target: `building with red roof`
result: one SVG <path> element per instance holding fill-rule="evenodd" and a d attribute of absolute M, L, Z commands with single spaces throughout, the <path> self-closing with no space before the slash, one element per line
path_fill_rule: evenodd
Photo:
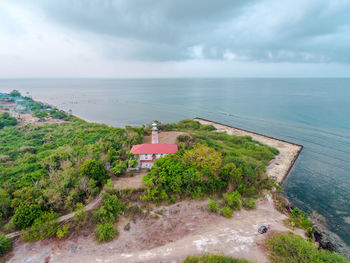
<path fill-rule="evenodd" d="M 166 144 L 158 143 L 158 131 L 156 123 L 152 123 L 152 143 L 150 144 L 142 144 L 134 145 L 131 150 L 131 153 L 138 155 L 138 168 L 140 169 L 144 169 L 151 168 L 153 165 L 153 161 L 158 158 L 166 156 L 168 154 L 173 154 L 177 152 L 178 148 L 176 144 Z"/>

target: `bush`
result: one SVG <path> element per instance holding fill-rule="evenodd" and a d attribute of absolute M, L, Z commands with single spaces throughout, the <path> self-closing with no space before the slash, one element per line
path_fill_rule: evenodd
<path fill-rule="evenodd" d="M 4 128 L 6 126 L 13 126 L 17 124 L 17 119 L 13 117 L 12 117 L 6 112 L 2 113 L 0 113 L 0 129 Z"/>
<path fill-rule="evenodd" d="M 4 255 L 11 250 L 12 246 L 12 242 L 11 239 L 7 238 L 6 238 L 5 234 L 1 233 L 0 234 L 0 258 Z"/>
<path fill-rule="evenodd" d="M 80 168 L 80 172 L 81 176 L 85 176 L 91 179 L 93 179 L 99 184 L 101 184 L 105 182 L 109 177 L 105 168 L 101 161 L 91 160 L 85 160 L 81 167 Z"/>
<path fill-rule="evenodd" d="M 227 205 L 233 209 L 235 210 L 239 210 L 241 207 L 241 199 L 240 201 L 241 196 L 239 192 L 238 191 L 234 191 L 234 192 L 224 194 L 224 199 Z"/>
<path fill-rule="evenodd" d="M 254 198 L 244 198 L 242 203 L 244 208 L 249 209 L 255 208 L 256 206 Z"/>
<path fill-rule="evenodd" d="M 57 223 L 58 214 L 57 214 L 52 211 L 48 212 L 43 212 L 39 218 L 35 219 L 33 225 L 22 234 L 22 239 L 25 241 L 29 241 L 31 242 L 45 239 L 49 237 L 55 236 L 58 228 L 58 221 Z"/>
<path fill-rule="evenodd" d="M 78 229 L 82 227 L 86 224 L 88 218 L 88 214 L 85 210 L 85 206 L 81 203 L 78 203 L 76 207 L 76 211 L 73 217 L 73 221 Z"/>
<path fill-rule="evenodd" d="M 122 161 L 118 161 L 111 169 L 111 173 L 112 172 L 116 175 L 120 175 L 124 173 L 127 169 L 127 167 L 126 162 Z"/>
<path fill-rule="evenodd" d="M 208 207 L 209 211 L 216 212 L 218 211 L 218 208 L 216 202 L 214 200 L 210 200 L 210 198 L 208 202 Z"/>
<path fill-rule="evenodd" d="M 250 263 L 250 261 L 243 259 L 238 259 L 231 257 L 220 255 L 203 255 L 201 256 L 191 256 L 186 258 L 183 262 L 184 263 Z"/>
<path fill-rule="evenodd" d="M 272 263 L 285 263 L 294 262 L 307 263 L 311 262 L 324 263 L 349 263 L 350 261 L 346 259 L 340 255 L 336 253 L 325 250 L 319 250 L 310 242 L 305 240 L 301 237 L 291 233 L 285 234 L 278 234 L 273 236 L 269 238 L 265 241 L 265 245 L 268 250 L 268 256 Z"/>
<path fill-rule="evenodd" d="M 114 223 L 117 217 L 122 213 L 123 203 L 119 200 L 117 196 L 113 194 L 103 193 L 102 195 L 102 199 L 103 205 L 95 212 L 93 216 L 96 221 L 100 223 Z"/>
<path fill-rule="evenodd" d="M 292 227 L 292 228 L 296 227 L 294 226 L 307 230 L 308 232 L 309 237 L 311 237 L 314 231 L 313 228 L 312 223 L 309 221 L 307 213 L 297 208 L 294 208 L 291 213 L 291 217 L 289 218 L 288 219 L 288 225 Z"/>
<path fill-rule="evenodd" d="M 99 243 L 103 242 L 107 242 L 111 241 L 118 235 L 118 231 L 117 228 L 114 227 L 112 223 L 102 223 L 98 224 L 95 230 L 95 236 L 97 240 Z"/>
<path fill-rule="evenodd" d="M 231 218 L 233 214 L 233 213 L 232 209 L 228 206 L 225 206 L 225 207 L 221 209 L 220 213 L 227 218 Z"/>
<path fill-rule="evenodd" d="M 58 227 L 56 234 L 56 236 L 60 239 L 64 238 L 68 236 L 70 232 L 69 230 L 71 226 L 70 223 L 66 223 L 68 224 L 65 224 L 60 227 Z"/>
<path fill-rule="evenodd" d="M 19 206 L 15 211 L 15 213 L 13 217 L 13 221 L 16 227 L 18 227 L 22 229 L 24 229 L 32 225 L 35 219 L 39 218 L 41 216 L 41 212 L 42 212 L 39 206 L 37 205 L 30 205 L 28 206 L 23 203 L 19 205 Z"/>
<path fill-rule="evenodd" d="M 10 96 L 15 97 L 20 97 L 21 95 L 19 91 L 17 90 L 12 90 L 9 94 Z"/>

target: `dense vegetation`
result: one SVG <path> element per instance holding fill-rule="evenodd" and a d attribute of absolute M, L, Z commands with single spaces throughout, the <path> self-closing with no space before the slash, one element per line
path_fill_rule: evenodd
<path fill-rule="evenodd" d="M 350 263 L 350 261 L 340 255 L 336 253 L 325 250 L 320 250 L 315 247 L 313 243 L 305 240 L 299 236 L 290 233 L 286 234 L 277 234 L 267 239 L 265 245 L 268 250 L 269 258 L 272 263 L 287 263 L 291 262 L 306 263 L 312 262 L 319 263 Z"/>
<path fill-rule="evenodd" d="M 3 112 L 1 113 L 0 114 L 0 129 L 1 129 L 7 126 L 15 126 L 17 123 L 17 119 L 13 117 L 11 117 L 7 112 Z"/>
<path fill-rule="evenodd" d="M 143 199 L 157 201 L 167 200 L 171 203 L 180 197 L 188 196 L 196 198 L 227 192 L 217 204 L 214 200 L 209 201 L 209 209 L 220 213 L 228 217 L 232 217 L 232 209 L 240 209 L 242 205 L 248 208 L 254 207 L 254 197 L 258 196 L 262 190 L 272 186 L 272 181 L 267 177 L 265 170 L 270 160 L 278 153 L 277 149 L 262 144 L 249 137 L 241 137 L 229 135 L 225 133 L 213 132 L 214 127 L 203 125 L 196 121 L 184 120 L 177 124 L 159 125 L 161 129 L 187 130 L 188 134 L 178 136 L 177 143 L 180 149 L 178 153 L 156 160 L 152 169 L 143 179 L 144 184 L 149 187 Z"/>
<path fill-rule="evenodd" d="M 78 203 L 85 203 L 98 194 L 101 186 L 110 176 L 105 169 L 105 164 L 110 164 L 112 170 L 123 172 L 131 155 L 129 152 L 131 145 L 142 142 L 143 128 L 126 127 L 125 129 L 109 127 L 105 125 L 89 123 L 70 116 L 70 121 L 60 124 L 45 124 L 41 126 L 29 125 L 22 127 L 7 126 L 0 130 L 0 222 L 6 222 L 11 218 L 10 222 L 6 224 L 5 230 L 24 229 L 40 224 L 40 220 L 45 221 L 50 216 L 66 213 L 75 209 Z"/>
<path fill-rule="evenodd" d="M 204 255 L 202 256 L 194 256 L 188 257 L 182 262 L 185 263 L 250 263 L 250 261 L 243 259 L 238 259 L 231 257 L 219 255 Z"/>

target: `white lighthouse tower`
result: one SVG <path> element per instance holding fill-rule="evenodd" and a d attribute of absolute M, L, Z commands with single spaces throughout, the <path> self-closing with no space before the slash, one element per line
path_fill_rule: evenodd
<path fill-rule="evenodd" d="M 157 125 L 154 121 L 152 124 L 152 144 L 157 144 L 159 143 L 158 136 L 158 130 Z"/>

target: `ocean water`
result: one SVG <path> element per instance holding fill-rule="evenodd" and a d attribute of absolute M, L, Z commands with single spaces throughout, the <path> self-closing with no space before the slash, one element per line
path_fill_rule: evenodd
<path fill-rule="evenodd" d="M 71 109 L 74 114 L 86 119 L 115 126 L 140 125 L 156 120 L 164 122 L 173 122 L 187 118 L 200 117 L 261 133 L 303 145 L 304 149 L 284 185 L 284 192 L 295 205 L 309 212 L 314 211 L 326 218 L 328 229 L 342 238 L 345 243 L 350 247 L 350 79 L 127 79 L 123 80 L 107 79 L 103 80 L 89 79 L 58 80 L 0 80 L 0 92 L 7 92 L 18 88 L 24 95 L 29 94 L 35 99 L 47 102 L 65 110 Z"/>

